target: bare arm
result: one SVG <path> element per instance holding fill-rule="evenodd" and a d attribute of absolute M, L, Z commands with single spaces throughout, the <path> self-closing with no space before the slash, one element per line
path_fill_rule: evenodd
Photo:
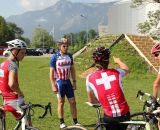
<path fill-rule="evenodd" d="M 122 62 L 120 58 L 113 57 L 115 63 L 119 65 L 119 67 L 127 72 L 129 71 L 129 69 L 127 65 L 123 62 Z"/>
<path fill-rule="evenodd" d="M 74 65 L 71 65 L 71 74 L 72 80 L 76 80 L 76 74 Z"/>
<path fill-rule="evenodd" d="M 76 87 L 76 74 L 74 65 L 71 65 L 71 75 L 73 82 L 73 88 L 75 91 Z"/>
<path fill-rule="evenodd" d="M 23 92 L 20 90 L 19 85 L 17 82 L 17 73 L 12 71 L 9 72 L 9 77 L 8 84 L 11 89 L 18 94 L 18 97 L 24 97 Z"/>
<path fill-rule="evenodd" d="M 158 95 L 158 90 L 160 86 L 160 74 L 158 74 L 156 79 L 153 84 L 153 95 L 156 99 Z"/>
<path fill-rule="evenodd" d="M 52 91 L 55 93 L 59 92 L 58 91 L 56 83 L 54 76 L 54 72 L 55 74 L 54 70 L 55 72 L 54 68 L 51 68 L 50 66 L 50 71 L 49 75 L 52 88 Z"/>
<path fill-rule="evenodd" d="M 89 102 L 93 104 L 99 103 L 99 102 L 95 96 L 92 90 L 88 91 L 87 90 L 88 100 Z"/>

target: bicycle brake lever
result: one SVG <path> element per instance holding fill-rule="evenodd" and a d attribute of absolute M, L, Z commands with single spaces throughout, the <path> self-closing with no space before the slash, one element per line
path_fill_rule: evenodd
<path fill-rule="evenodd" d="M 137 94 L 136 98 L 138 98 L 139 94 L 141 96 L 144 96 L 146 94 L 140 90 L 137 92 Z"/>

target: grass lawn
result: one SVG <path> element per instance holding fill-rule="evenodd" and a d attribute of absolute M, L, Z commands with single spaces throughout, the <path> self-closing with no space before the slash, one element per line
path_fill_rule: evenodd
<path fill-rule="evenodd" d="M 39 113 L 40 115 L 42 111 L 38 109 L 36 111 L 35 109 L 35 114 L 33 118 L 33 123 L 34 125 L 42 130 L 58 130 L 59 128 L 59 121 L 57 117 L 57 102 L 56 95 L 52 94 L 51 89 L 51 87 L 49 79 L 49 58 L 25 58 L 23 62 L 21 63 L 20 64 L 19 73 L 19 77 L 20 85 L 25 95 L 25 100 L 34 103 L 46 104 L 49 102 L 53 103 L 52 104 L 52 112 L 53 116 L 48 115 L 45 119 L 38 119 Z M 123 83 L 124 85 L 124 90 L 125 96 L 126 96 L 130 106 L 132 112 L 138 111 L 142 110 L 142 106 L 139 101 L 136 97 L 136 93 L 138 89 L 144 90 L 147 92 L 151 92 L 152 88 L 152 83 L 155 77 L 152 73 L 151 75 L 148 74 L 142 77 L 140 77 L 136 79 L 130 79 L 131 74 L 129 74 L 129 76 L 125 78 Z M 79 68 L 82 66 L 76 65 L 77 75 L 77 85 L 78 87 L 75 93 L 77 101 L 78 116 L 79 122 L 90 129 L 92 129 L 95 124 L 96 120 L 96 111 L 85 104 L 86 100 L 87 102 L 87 97 L 85 87 L 85 78 L 79 78 L 79 76 L 78 76 L 81 72 Z M 65 120 L 67 125 L 73 124 L 72 123 L 72 119 L 70 115 L 70 110 L 66 99 L 65 112 Z M 15 122 L 12 115 L 9 113 L 7 113 L 7 130 L 13 130 L 14 125 L 15 127 Z"/>

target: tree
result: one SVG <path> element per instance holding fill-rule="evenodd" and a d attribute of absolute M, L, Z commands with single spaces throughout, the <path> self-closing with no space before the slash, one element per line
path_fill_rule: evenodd
<path fill-rule="evenodd" d="M 86 31 L 82 31 L 78 33 L 79 37 L 77 38 L 79 38 L 79 42 L 82 44 L 85 44 L 87 41 L 87 32 Z"/>
<path fill-rule="evenodd" d="M 15 23 L 9 22 L 7 24 L 8 30 L 8 34 L 9 38 L 12 38 L 8 40 L 11 40 L 17 38 L 21 38 L 22 34 L 24 33 L 22 28 L 18 27 Z"/>
<path fill-rule="evenodd" d="M 145 4 L 150 3 L 160 3 L 160 0 L 132 0 L 131 8 L 132 7 L 137 7 L 143 4 L 143 3 L 147 3 Z"/>
<path fill-rule="evenodd" d="M 89 34 L 89 39 L 93 39 L 97 36 L 97 32 L 95 30 L 91 29 L 92 30 L 89 30 L 88 36 Z"/>
<path fill-rule="evenodd" d="M 160 34 L 160 26 L 158 29 L 157 27 L 160 23 L 160 10 L 157 10 L 153 11 L 149 11 L 148 14 L 148 19 L 143 23 L 139 23 L 137 26 L 140 33 L 145 34 L 149 34 L 153 37 L 157 39 Z M 141 5 L 145 3 L 145 4 L 154 3 L 160 3 L 160 0 L 132 0 L 132 4 L 131 7 L 136 7 Z"/>
<path fill-rule="evenodd" d="M 41 48 L 49 48 L 54 46 L 54 41 L 52 36 L 44 29 L 40 27 L 39 27 L 35 29 L 33 33 L 33 36 L 31 40 L 31 45 L 32 47 Z"/>

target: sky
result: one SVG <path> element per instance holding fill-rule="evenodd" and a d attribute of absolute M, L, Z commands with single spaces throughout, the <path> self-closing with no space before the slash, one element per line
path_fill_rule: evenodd
<path fill-rule="evenodd" d="M 30 11 L 42 9 L 46 8 L 55 4 L 58 0 L 1 0 L 0 9 L 0 16 L 4 16 L 2 17 L 6 18 L 12 15 L 16 15 L 21 14 L 25 12 Z M 117 1 L 121 1 L 119 0 L 70 0 L 68 1 L 76 2 L 80 2 L 84 3 L 82 2 L 95 3 L 99 3 Z"/>

